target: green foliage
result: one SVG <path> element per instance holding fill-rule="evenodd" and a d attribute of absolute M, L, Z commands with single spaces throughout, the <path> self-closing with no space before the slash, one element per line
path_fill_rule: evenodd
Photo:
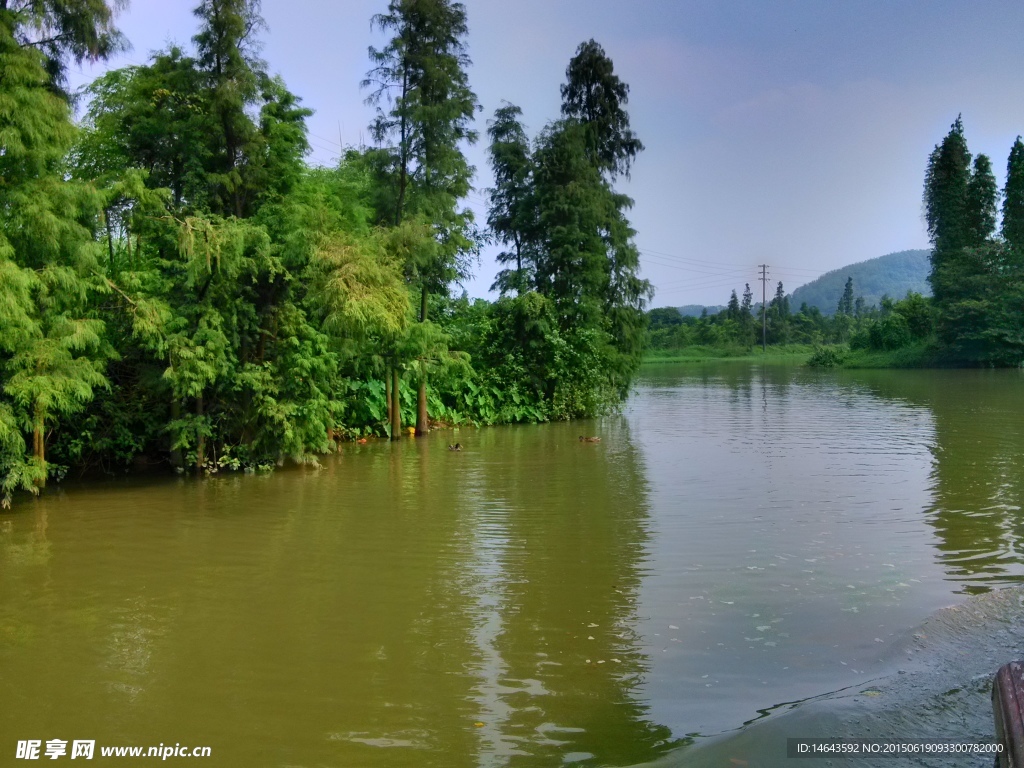
<path fill-rule="evenodd" d="M 934 330 L 934 312 L 931 302 L 919 293 L 909 292 L 905 298 L 894 305 L 893 311 L 902 316 L 913 339 L 918 340 L 926 339 L 931 336 Z"/>
<path fill-rule="evenodd" d="M 1011 148 L 1007 163 L 1007 171 L 1002 204 L 1002 236 L 1013 247 L 1018 250 L 1024 249 L 1024 143 L 1019 135 Z"/>
<path fill-rule="evenodd" d="M 105 324 L 90 313 L 90 303 L 107 288 L 98 277 L 98 250 L 88 224 L 100 211 L 100 197 L 92 186 L 67 178 L 62 162 L 75 136 L 67 106 L 52 75 L 62 72 L 63 63 L 52 56 L 103 55 L 109 18 L 92 4 L 76 7 L 56 1 L 0 11 L 0 179 L 3 201 L 0 210 L 0 470 L 4 473 L 0 484 L 6 504 L 13 489 L 37 491 L 51 474 L 59 476 L 63 469 L 46 459 L 46 443 L 59 421 L 79 412 L 92 400 L 95 390 L 109 385 L 103 373 L 106 358 L 117 355 L 103 339 Z M 49 43 L 37 36 L 42 28 L 65 35 L 64 41 Z M 24 434 L 32 434 L 31 456 L 26 456 Z M 80 26 L 90 19 L 97 25 L 90 30 Z"/>
<path fill-rule="evenodd" d="M 406 329 L 410 305 L 408 292 L 402 278 L 401 267 L 397 260 L 388 257 L 380 242 L 383 236 L 378 234 L 359 240 L 343 233 L 339 233 L 317 246 L 304 274 L 309 292 L 307 300 L 322 319 L 322 327 L 339 337 L 364 339 L 369 336 L 399 337 Z"/>
<path fill-rule="evenodd" d="M 85 89 L 90 99 L 84 133 L 73 153 L 73 163 L 79 175 L 105 183 L 121 178 L 131 168 L 143 170 L 147 188 L 170 190 L 174 208 L 194 211 L 208 208 L 210 189 L 206 174 L 213 150 L 209 141 L 215 130 L 214 117 L 210 111 L 210 94 L 205 85 L 205 78 L 195 59 L 185 56 L 181 49 L 172 46 L 166 53 L 157 54 L 149 65 L 109 71 Z"/>
<path fill-rule="evenodd" d="M 621 172 L 628 178 L 632 163 L 644 147 L 631 129 L 628 115 L 624 108 L 628 101 L 629 87 L 615 75 L 613 65 L 601 46 L 592 39 L 579 46 L 566 71 L 567 82 L 561 86 L 563 117 L 584 126 L 584 143 L 588 157 L 593 165 L 613 179 Z"/>
<path fill-rule="evenodd" d="M 848 277 L 844 287 L 843 293 L 840 297 L 836 310 L 838 314 L 848 315 L 852 315 L 854 310 L 854 300 L 853 277 Z"/>
<path fill-rule="evenodd" d="M 925 182 L 925 200 L 934 200 L 934 225 L 928 230 L 936 244 L 930 279 L 936 299 L 936 332 L 944 354 L 962 363 L 986 365 L 1017 366 L 1024 362 L 1024 325 L 1020 308 L 1024 292 L 1024 259 L 1017 245 L 1020 148 L 1016 142 L 1010 153 L 1004 208 L 1004 240 L 994 240 L 998 192 L 988 158 L 980 154 L 975 160 L 973 169 L 964 183 L 961 166 L 964 156 L 969 157 L 959 119 L 944 144 L 956 149 L 947 153 L 956 163 L 944 158 L 937 146 Z"/>
<path fill-rule="evenodd" d="M 102 60 L 127 47 L 127 43 L 112 23 L 116 11 L 127 5 L 126 0 L 115 0 L 109 3 L 105 0 L 34 0 L 30 2 L 4 2 L 0 8 L 0 27 L 5 28 L 14 38 L 20 47 L 36 51 L 41 55 L 46 77 L 56 92 L 65 86 L 67 64 L 69 60 L 77 64 Z"/>
<path fill-rule="evenodd" d="M 386 13 L 375 15 L 372 24 L 394 35 L 383 49 L 370 48 L 370 58 L 374 65 L 362 85 L 373 89 L 367 101 L 378 108 L 371 130 L 380 145 L 393 140 L 398 143 L 385 151 L 389 154 L 387 183 L 396 188 L 394 211 L 381 211 L 382 218 L 399 225 L 408 213 L 420 213 L 436 227 L 443 247 L 433 265 L 418 265 L 421 279 L 435 282 L 434 288 L 445 285 L 458 270 L 456 263 L 460 254 L 472 250 L 470 231 L 472 213 L 456 210 L 457 200 L 469 191 L 472 171 L 460 148 L 460 142 L 474 143 L 478 135 L 469 127 L 478 106 L 465 74 L 470 63 L 464 38 L 467 34 L 465 8 L 461 3 L 444 0 L 391 0 Z M 386 111 L 381 106 L 384 102 L 391 108 Z"/>
<path fill-rule="evenodd" d="M 1006 243 L 992 242 L 982 247 L 964 250 L 958 259 L 946 261 L 937 274 L 937 278 L 945 287 L 946 300 L 938 307 L 937 331 L 939 339 L 954 358 L 967 363 L 1002 366 L 1018 366 L 1024 361 L 1024 317 L 1020 310 L 1024 296 L 1024 272 L 1017 251 Z"/>
<path fill-rule="evenodd" d="M 136 66 L 108 72 L 86 89 L 90 106 L 78 131 L 53 74 L 69 60 L 108 53 L 119 40 L 101 0 L 47 0 L 0 12 L 0 469 L 0 502 L 19 490 L 35 491 L 70 468 L 110 472 L 141 464 L 207 471 L 267 469 L 286 460 L 309 463 L 344 439 L 396 429 L 388 410 L 421 424 L 427 407 L 440 422 L 489 424 L 591 416 L 615 404 L 629 388 L 648 330 L 642 310 L 650 287 L 637 277 L 638 255 L 625 213 L 632 202 L 610 186 L 640 150 L 623 111 L 626 91 L 602 54 L 581 69 L 575 59 L 565 122 L 552 124 L 532 148 L 514 107 L 500 109 L 490 130 L 497 181 L 489 221 L 517 266 L 497 303 L 448 298 L 450 282 L 464 276 L 479 241 L 471 214 L 458 203 L 469 191 L 472 172 L 460 147 L 476 138 L 470 122 L 478 107 L 466 79 L 465 9 L 449 0 L 394 0 L 374 22 L 394 35 L 386 48 L 372 53 L 379 148 L 347 152 L 336 168 L 306 167 L 306 108 L 257 57 L 261 24 L 258 0 L 200 0 L 194 53 L 173 47 Z M 611 89 L 614 108 L 574 101 L 585 85 Z M 38 36 L 44 29 L 64 36 L 51 46 Z"/>
<path fill-rule="evenodd" d="M 976 247 L 985 243 L 995 233 L 997 210 L 997 204 L 999 192 L 989 158 L 984 155 L 978 155 L 975 159 L 965 193 L 966 241 L 969 246 Z"/>
<path fill-rule="evenodd" d="M 967 222 L 967 192 L 970 175 L 971 155 L 967 147 L 961 118 L 959 115 L 946 137 L 934 149 L 929 158 L 925 176 L 924 207 L 928 234 L 940 256 L 968 245 Z"/>
<path fill-rule="evenodd" d="M 871 325 L 868 332 L 871 348 L 878 350 L 893 350 L 909 345 L 913 339 L 908 322 L 905 317 L 898 313 L 893 313 L 882 320 Z"/>
<path fill-rule="evenodd" d="M 807 365 L 811 367 L 824 368 L 832 368 L 841 367 L 846 359 L 846 355 L 845 351 L 842 347 L 832 346 L 823 346 L 816 349 L 808 360 Z"/>
<path fill-rule="evenodd" d="M 498 241 L 512 249 L 498 254 L 497 261 L 502 264 L 515 264 L 515 268 L 500 271 L 492 288 L 505 293 L 511 290 L 522 293 L 532 283 L 535 269 L 534 247 L 537 234 L 536 205 L 533 199 L 532 179 L 534 168 L 529 142 L 525 129 L 519 121 L 521 110 L 510 104 L 496 110 L 494 119 L 487 128 L 490 139 L 489 154 L 496 185 L 490 190 L 488 224 Z"/>

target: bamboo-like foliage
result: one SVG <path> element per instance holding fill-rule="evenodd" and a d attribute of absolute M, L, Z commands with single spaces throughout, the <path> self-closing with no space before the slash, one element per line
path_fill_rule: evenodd
<path fill-rule="evenodd" d="M 466 277 L 482 237 L 460 200 L 470 192 L 473 171 L 463 154 L 478 106 L 468 84 L 467 21 L 464 5 L 450 0 L 393 0 L 373 22 L 391 36 L 386 46 L 371 53 L 370 98 L 379 108 L 373 150 L 348 150 L 333 169 L 307 166 L 306 108 L 257 57 L 263 25 L 257 0 L 197 0 L 195 50 L 172 47 L 135 66 L 107 72 L 88 88 L 89 104 L 82 126 L 73 126 L 60 75 L 68 62 L 109 54 L 121 41 L 111 22 L 117 6 L 98 0 L 35 0 L 0 9 L 0 500 L 9 504 L 15 490 L 36 491 L 71 467 L 108 471 L 144 460 L 202 472 L 264 469 L 285 461 L 311 462 L 346 438 L 372 434 L 401 438 L 403 422 L 425 432 L 428 414 L 446 423 L 497 423 L 592 415 L 618 398 L 631 370 L 624 360 L 638 330 L 633 313 L 643 293 L 625 210 L 631 204 L 609 186 L 613 170 L 588 148 L 585 120 L 575 115 L 546 132 L 534 150 L 511 107 L 492 132 L 501 181 L 490 223 L 516 252 L 515 294 L 493 304 L 449 297 L 451 284 Z M 616 170 L 633 157 L 618 152 Z"/>
<path fill-rule="evenodd" d="M 402 275 L 400 262 L 387 254 L 381 242 L 386 237 L 378 232 L 360 241 L 339 232 L 317 247 L 307 269 L 310 303 L 323 313 L 324 328 L 337 336 L 364 338 L 374 336 L 397 338 L 407 330 L 410 309 L 409 293 Z"/>

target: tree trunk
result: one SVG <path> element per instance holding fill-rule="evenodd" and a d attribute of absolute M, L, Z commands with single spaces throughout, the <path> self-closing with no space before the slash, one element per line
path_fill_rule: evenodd
<path fill-rule="evenodd" d="M 429 423 L 427 405 L 426 382 L 426 374 L 424 369 L 419 379 L 417 403 L 417 412 L 415 432 L 417 436 L 425 435 L 429 430 Z M 421 296 L 421 300 L 420 323 L 425 322 L 427 318 L 427 303 L 428 295 L 426 286 L 423 286 Z"/>
<path fill-rule="evenodd" d="M 46 482 L 45 472 L 46 468 L 45 455 L 45 420 L 42 414 L 37 408 L 34 426 L 33 435 L 33 458 L 38 461 L 44 472 L 44 475 L 34 481 L 35 486 L 40 489 L 44 487 Z"/>
<path fill-rule="evenodd" d="M 429 430 L 427 403 L 426 383 L 425 376 L 419 381 L 416 426 L 416 436 L 426 435 Z"/>
<path fill-rule="evenodd" d="M 116 277 L 115 260 L 115 256 L 113 240 L 113 233 L 110 221 L 110 214 L 109 209 L 105 209 L 104 214 L 104 219 L 108 242 L 108 250 L 110 265 L 111 275 Z"/>
<path fill-rule="evenodd" d="M 385 381 L 387 417 L 387 421 L 390 426 L 393 414 L 392 389 L 392 375 L 391 368 L 387 366 L 384 377 Z"/>
<path fill-rule="evenodd" d="M 171 408 L 171 421 L 178 421 L 181 417 L 181 405 L 180 401 L 176 396 L 172 395 Z M 184 466 L 182 454 L 180 448 L 172 448 L 170 455 L 171 463 L 173 467 L 178 468 Z"/>
<path fill-rule="evenodd" d="M 392 369 L 392 398 L 391 431 L 391 440 L 399 440 L 401 436 L 401 419 L 400 396 L 400 375 L 397 366 Z"/>
<path fill-rule="evenodd" d="M 409 145 L 407 134 L 407 119 L 404 107 L 400 117 L 400 166 L 399 193 L 396 207 L 395 226 L 400 226 L 402 222 L 405 196 L 408 179 Z M 402 101 L 404 105 L 408 96 L 408 68 L 404 66 L 402 78 Z"/>
<path fill-rule="evenodd" d="M 198 440 L 196 466 L 196 471 L 201 472 L 205 463 L 205 434 L 201 431 L 200 432 Z M 201 394 L 196 397 L 196 414 L 199 419 L 199 426 L 200 430 L 203 428 L 201 423 L 204 412 L 203 396 Z"/>

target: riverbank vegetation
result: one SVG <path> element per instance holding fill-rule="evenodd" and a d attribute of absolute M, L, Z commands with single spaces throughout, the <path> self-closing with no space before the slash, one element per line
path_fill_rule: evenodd
<path fill-rule="evenodd" d="M 124 46 L 109 3 L 56 1 L 0 5 L 0 495 L 37 490 L 72 468 L 113 470 L 147 462 L 206 471 L 266 467 L 288 458 L 301 462 L 333 448 L 338 440 L 369 433 L 399 438 L 408 423 L 421 435 L 434 423 L 543 421 L 592 415 L 622 399 L 639 365 L 650 286 L 637 275 L 639 259 L 626 213 L 632 201 L 614 189 L 643 146 L 628 125 L 628 90 L 599 44 L 585 41 L 568 65 L 560 115 L 530 140 L 516 106 L 505 104 L 486 124 L 495 180 L 486 228 L 461 202 L 473 181 L 463 148 L 479 138 L 474 125 L 480 107 L 468 81 L 467 18 L 462 4 L 448 0 L 393 0 L 372 22 L 388 40 L 372 53 L 363 85 L 375 112 L 372 147 L 351 148 L 335 168 L 307 165 L 306 107 L 256 54 L 263 24 L 257 0 L 200 0 L 194 11 L 198 26 L 191 49 L 172 45 L 142 64 L 108 72 L 86 89 L 84 121 L 75 125 L 63 74 L 69 61 L 101 60 Z M 452 295 L 488 236 L 504 245 L 497 302 L 472 301 Z"/>
<path fill-rule="evenodd" d="M 987 155 L 972 156 L 965 141 L 962 120 L 958 117 L 948 134 L 928 158 L 923 197 L 928 232 L 932 243 L 929 280 L 933 297 L 911 292 L 898 301 L 884 295 L 875 306 L 856 294 L 853 278 L 849 276 L 831 317 L 804 303 L 795 314 L 781 282 L 763 314 L 753 308 L 751 287 L 747 283 L 741 302 L 734 290 L 724 312 L 688 318 L 672 307 L 650 310 L 651 357 L 736 357 L 764 339 L 770 348 L 796 343 L 813 345 L 808 364 L 823 367 L 905 367 L 964 366 L 1015 367 L 1024 364 L 1024 210 L 1024 143 L 1019 136 L 1010 151 L 1004 188 L 1000 193 Z"/>
<path fill-rule="evenodd" d="M 699 317 L 685 316 L 673 308 L 659 308 L 649 311 L 650 339 L 648 359 L 674 357 L 679 359 L 793 355 L 843 360 L 858 352 L 884 352 L 920 344 L 931 337 L 933 325 L 930 300 L 913 292 L 897 302 L 884 296 L 879 306 L 867 306 L 862 297 L 856 297 L 852 277 L 846 282 L 834 314 L 827 315 L 806 303 L 793 313 L 782 283 L 778 283 L 774 297 L 768 304 L 762 318 L 760 308 L 754 308 L 749 284 L 745 289 L 742 300 L 733 292 L 724 311 Z M 831 351 L 818 354 L 823 349 Z"/>

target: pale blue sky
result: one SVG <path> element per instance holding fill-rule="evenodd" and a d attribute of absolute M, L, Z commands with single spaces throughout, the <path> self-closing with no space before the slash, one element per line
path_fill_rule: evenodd
<path fill-rule="evenodd" d="M 628 107 L 634 129 L 647 146 L 623 190 L 637 201 L 631 213 L 644 274 L 657 288 L 653 306 L 726 303 L 730 289 L 756 285 L 757 264 L 769 263 L 772 281 L 782 279 L 788 292 L 822 272 L 894 251 L 928 246 L 921 215 L 921 187 L 927 155 L 962 111 L 970 149 L 990 155 L 1001 183 L 1010 146 L 1024 127 L 1024 4 L 1017 2 L 831 2 L 639 0 L 629 4 L 615 0 L 467 0 L 472 85 L 483 108 L 477 127 L 484 138 L 487 120 L 504 99 L 521 106 L 531 134 L 557 116 L 566 65 L 579 43 L 592 37 L 603 46 L 632 92 Z M 263 0 L 263 59 L 316 114 L 309 121 L 314 162 L 329 164 L 337 158 L 340 143 L 357 144 L 373 116 L 358 85 L 368 68 L 367 46 L 384 42 L 368 21 L 387 6 L 384 0 Z M 195 28 L 191 0 L 134 0 L 118 22 L 135 48 L 112 65 L 144 63 L 149 52 L 175 42 L 188 45 Z M 485 219 L 484 190 L 490 182 L 483 140 L 467 152 L 477 168 L 477 189 L 466 203 Z M 466 287 L 471 296 L 485 296 L 496 271 L 490 249 Z M 75 82 L 83 83 L 100 72 L 86 67 Z"/>

